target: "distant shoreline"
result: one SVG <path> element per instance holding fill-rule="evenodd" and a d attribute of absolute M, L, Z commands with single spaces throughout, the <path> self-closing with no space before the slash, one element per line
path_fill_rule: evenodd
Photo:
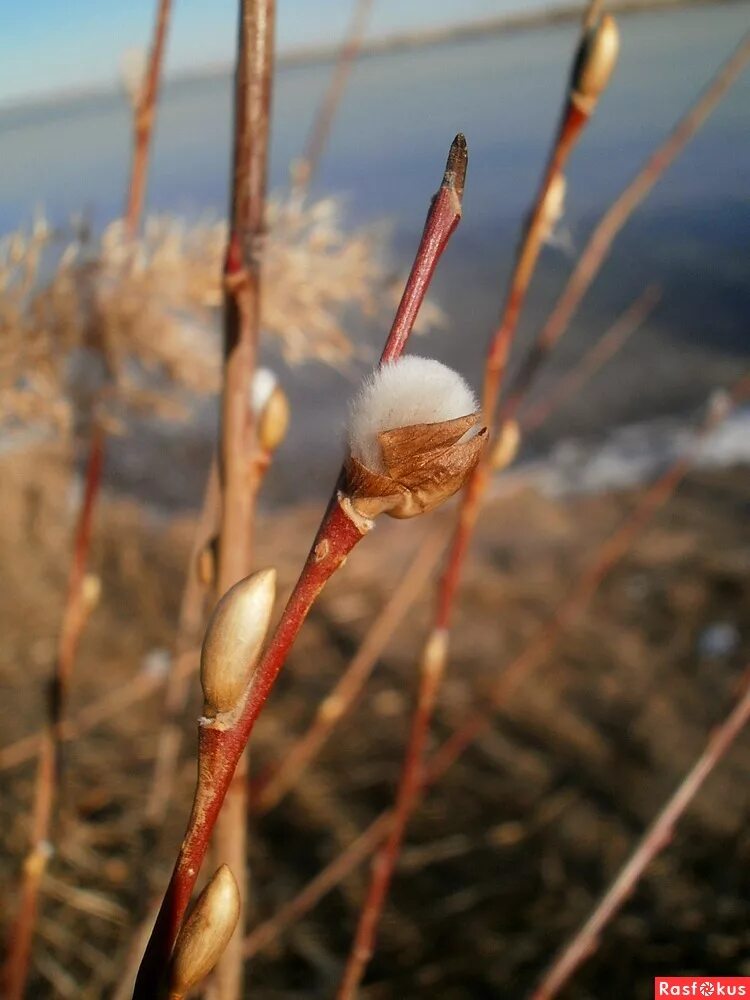
<path fill-rule="evenodd" d="M 481 39 L 491 35 L 513 34 L 571 22 L 580 19 L 583 4 L 567 3 L 529 12 L 521 12 L 373 38 L 365 41 L 358 58 L 365 58 L 415 49 L 425 48 Z M 118 93 L 118 86 L 114 83 L 96 85 L 0 101 L 0 115 L 69 104 L 81 100 L 112 96 Z M 613 0 L 606 5 L 609 11 L 616 14 L 655 12 L 672 8 L 690 8 L 700 6 L 725 6 L 747 4 L 749 0 Z M 295 49 L 280 53 L 277 58 L 277 68 L 284 69 L 328 63 L 335 59 L 341 46 L 337 43 Z M 168 84 L 202 81 L 226 76 L 232 72 L 230 63 L 215 65 L 174 73 L 164 81 Z"/>

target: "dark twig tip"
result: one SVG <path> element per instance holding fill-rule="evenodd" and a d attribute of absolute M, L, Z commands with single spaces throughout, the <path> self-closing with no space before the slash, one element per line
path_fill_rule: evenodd
<path fill-rule="evenodd" d="M 468 149 L 465 136 L 459 132 L 452 142 L 448 156 L 442 186 L 452 188 L 460 201 L 463 196 L 468 159 Z"/>

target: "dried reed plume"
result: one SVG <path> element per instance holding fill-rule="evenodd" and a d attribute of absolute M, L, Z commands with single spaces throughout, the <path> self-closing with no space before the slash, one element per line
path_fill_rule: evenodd
<path fill-rule="evenodd" d="M 0 240 L 0 421 L 67 428 L 102 387 L 115 403 L 169 417 L 178 413 L 176 401 L 153 387 L 154 377 L 199 394 L 218 390 L 220 357 L 217 318 L 222 296 L 221 268 L 226 238 L 225 223 L 186 223 L 169 217 L 149 217 L 141 237 L 129 241 L 123 219 L 110 223 L 96 241 L 84 228 L 67 238 L 41 218 L 28 230 L 17 230 Z M 376 226 L 345 232 L 338 200 L 327 198 L 316 202 L 275 201 L 268 208 L 269 231 L 265 239 L 265 284 L 261 321 L 263 331 L 274 337 L 289 362 L 315 360 L 341 366 L 354 356 L 354 348 L 343 328 L 353 309 L 370 316 L 379 312 L 390 291 L 384 256 L 384 231 Z M 81 365 L 85 356 L 98 363 Z"/>

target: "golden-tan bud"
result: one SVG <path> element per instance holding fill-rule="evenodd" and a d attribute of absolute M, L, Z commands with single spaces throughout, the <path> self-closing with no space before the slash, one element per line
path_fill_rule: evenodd
<path fill-rule="evenodd" d="M 231 871 L 226 865 L 222 865 L 217 871 L 201 893 L 192 911 L 182 926 L 174 948 L 170 969 L 170 992 L 172 997 L 183 997 L 207 976 L 221 957 L 236 927 L 240 913 L 240 895 L 237 883 Z"/>
<path fill-rule="evenodd" d="M 347 490 L 356 510 L 368 518 L 383 512 L 395 518 L 408 518 L 433 509 L 460 489 L 478 461 L 488 433 L 484 427 L 467 439 L 466 435 L 479 424 L 480 413 L 473 414 L 437 423 L 410 425 L 382 432 L 378 436 L 382 453 L 384 472 L 377 472 L 365 466 L 350 454 L 346 462 Z"/>
<path fill-rule="evenodd" d="M 521 443 L 521 432 L 518 422 L 514 420 L 506 420 L 502 425 L 491 452 L 491 465 L 494 470 L 499 471 L 510 465 L 516 458 Z"/>
<path fill-rule="evenodd" d="M 101 577 L 94 573 L 86 573 L 82 581 L 81 594 L 83 605 L 87 613 L 92 612 L 98 605 L 101 597 L 102 587 Z"/>
<path fill-rule="evenodd" d="M 579 48 L 574 65 L 571 82 L 573 97 L 587 113 L 591 113 L 597 101 L 609 82 L 617 61 L 620 45 L 619 29 L 613 17 L 607 14 L 595 25 L 586 31 Z"/>
<path fill-rule="evenodd" d="M 271 452 L 275 451 L 285 438 L 288 429 L 290 412 L 287 398 L 282 388 L 278 384 L 271 393 L 258 418 L 258 426 L 257 435 L 260 446 L 266 451 Z"/>
<path fill-rule="evenodd" d="M 240 581 L 227 591 L 217 604 L 208 623 L 201 653 L 201 678 L 207 715 L 224 712 L 235 707 L 246 687 L 258 659 L 268 628 L 275 596 L 276 574 L 274 568 L 257 572 Z"/>
<path fill-rule="evenodd" d="M 214 542 L 212 541 L 203 547 L 199 553 L 197 558 L 196 571 L 199 582 L 204 586 L 208 587 L 214 583 L 216 570 L 216 559 Z"/>

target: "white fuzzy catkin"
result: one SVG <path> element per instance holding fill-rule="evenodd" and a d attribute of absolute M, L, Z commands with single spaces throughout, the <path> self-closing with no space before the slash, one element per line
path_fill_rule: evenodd
<path fill-rule="evenodd" d="M 385 472 L 378 435 L 384 431 L 417 424 L 442 422 L 465 416 L 477 411 L 477 402 L 471 389 L 459 374 L 436 360 L 410 355 L 384 365 L 366 377 L 350 408 L 348 428 L 348 444 L 351 455 L 364 466 L 376 472 Z"/>

